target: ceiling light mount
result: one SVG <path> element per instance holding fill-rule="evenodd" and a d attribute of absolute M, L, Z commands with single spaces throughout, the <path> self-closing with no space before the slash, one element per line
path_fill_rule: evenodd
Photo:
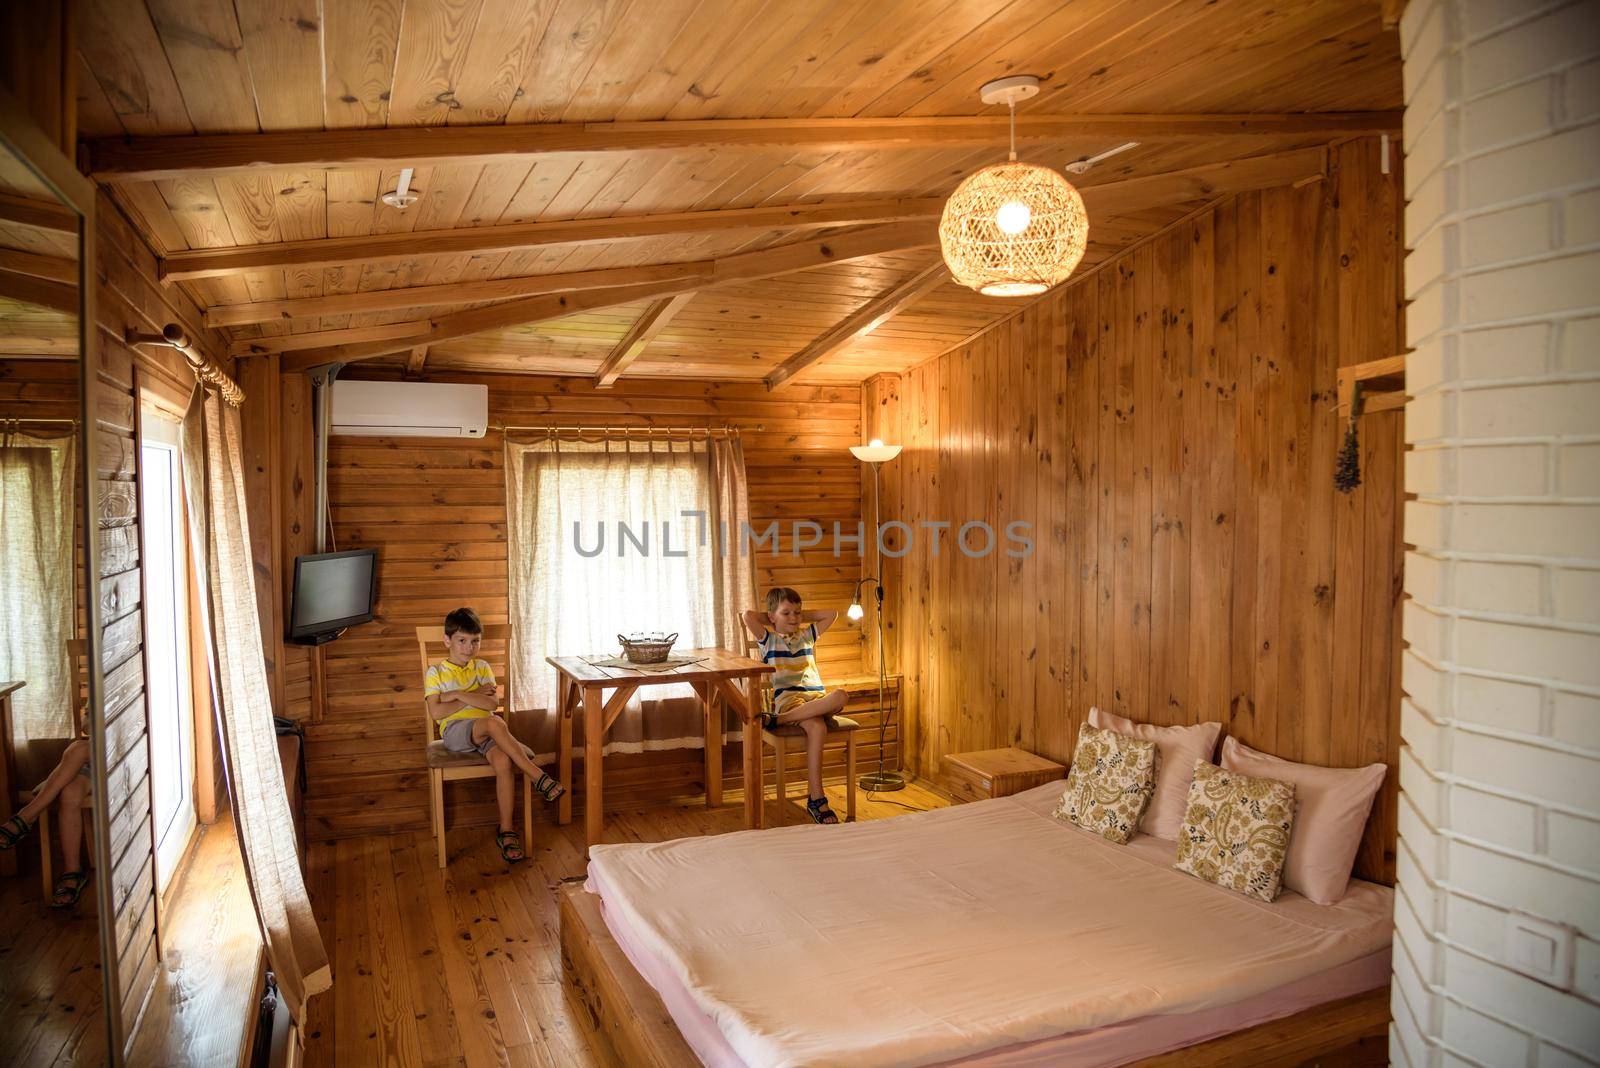
<path fill-rule="evenodd" d="M 396 190 L 380 195 L 380 201 L 398 211 L 402 211 L 414 205 L 420 198 L 420 194 L 410 191 L 410 184 L 414 171 L 410 167 L 402 169 Z"/>
<path fill-rule="evenodd" d="M 979 92 L 980 100 L 987 105 L 998 105 L 1002 104 L 1014 107 L 1016 103 L 1032 98 L 1040 92 L 1041 79 L 1032 75 L 1016 75 L 991 81 L 981 87 Z"/>

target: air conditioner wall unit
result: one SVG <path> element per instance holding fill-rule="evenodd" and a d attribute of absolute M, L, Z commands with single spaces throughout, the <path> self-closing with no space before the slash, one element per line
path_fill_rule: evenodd
<path fill-rule="evenodd" d="M 488 389 L 486 385 L 434 383 L 337 380 L 333 386 L 331 431 L 334 435 L 412 437 L 484 437 L 487 427 Z"/>

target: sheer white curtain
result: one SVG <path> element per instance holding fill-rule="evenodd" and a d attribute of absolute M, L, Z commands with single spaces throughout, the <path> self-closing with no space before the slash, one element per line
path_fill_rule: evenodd
<path fill-rule="evenodd" d="M 26 753 L 32 740 L 70 738 L 74 733 L 72 706 L 77 686 L 66 643 L 77 633 L 74 624 L 76 597 L 74 584 L 75 434 L 47 438 L 13 431 L 0 436 L 0 606 L 0 681 L 21 681 L 27 684 L 13 695 L 14 743 L 19 756 Z M 46 769 L 18 768 L 27 780 Z"/>
<path fill-rule="evenodd" d="M 303 1025 L 306 999 L 331 987 L 331 972 L 299 868 L 295 835 L 278 756 L 257 612 L 244 485 L 239 412 L 214 395 L 205 397 L 201 416 L 198 391 L 183 428 L 185 479 L 194 546 L 205 546 L 205 554 L 195 554 L 195 565 L 205 602 L 213 693 L 238 837 L 271 968 L 293 1018 Z"/>
<path fill-rule="evenodd" d="M 755 600 L 752 559 L 738 555 L 740 524 L 748 522 L 748 498 L 742 448 L 737 438 L 578 441 L 554 437 L 531 443 L 506 442 L 510 621 L 516 629 L 514 707 L 519 710 L 551 710 L 555 702 L 553 672 L 544 659 L 550 655 L 617 655 L 617 635 L 650 630 L 679 634 L 674 651 L 708 647 L 741 648 L 738 612 Z M 648 688 L 636 696 L 609 732 L 605 752 L 703 746 L 703 726 L 688 686 Z M 557 721 L 548 711 L 529 741 L 544 760 L 556 751 Z"/>

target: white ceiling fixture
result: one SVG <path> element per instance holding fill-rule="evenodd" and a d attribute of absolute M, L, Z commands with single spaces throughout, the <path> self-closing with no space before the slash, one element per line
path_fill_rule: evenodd
<path fill-rule="evenodd" d="M 1092 166 L 1116 155 L 1139 146 L 1140 142 L 1128 142 L 1094 156 L 1085 158 L 1066 164 L 1064 168 L 1067 172 L 1075 174 L 1083 174 L 1090 170 Z"/>
<path fill-rule="evenodd" d="M 399 211 L 403 211 L 416 203 L 420 198 L 420 194 L 410 191 L 410 184 L 413 174 L 413 168 L 406 168 L 402 169 L 396 190 L 381 195 L 380 200 L 385 204 Z"/>

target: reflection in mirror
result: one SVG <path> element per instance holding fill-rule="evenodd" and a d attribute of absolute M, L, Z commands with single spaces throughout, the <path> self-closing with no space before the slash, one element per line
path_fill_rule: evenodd
<path fill-rule="evenodd" d="M 24 1062 L 99 1064 L 106 1060 L 100 946 L 90 837 L 95 816 L 88 740 L 84 543 L 85 512 L 81 455 L 84 444 L 78 341 L 78 215 L 55 200 L 25 165 L 0 150 L 0 751 L 0 1048 Z"/>

